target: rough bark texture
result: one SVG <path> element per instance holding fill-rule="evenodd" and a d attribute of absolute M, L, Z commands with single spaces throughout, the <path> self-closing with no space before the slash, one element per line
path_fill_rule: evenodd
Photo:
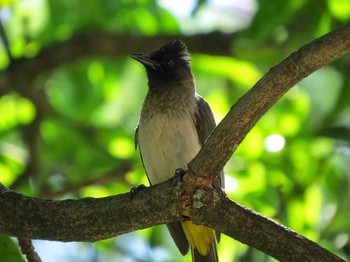
<path fill-rule="evenodd" d="M 70 199 L 57 201 L 24 196 L 13 191 L 8 190 L 0 184 L 0 232 L 7 235 L 34 239 L 38 239 L 57 240 L 66 242 L 71 241 L 95 241 L 112 237 L 128 232 L 174 221 L 179 219 L 178 203 L 176 202 L 178 189 L 177 182 L 177 176 L 175 179 L 165 184 L 161 184 L 146 188 L 137 188 L 133 192 L 104 198 L 87 198 L 75 200 Z"/>
<path fill-rule="evenodd" d="M 205 224 L 209 226 L 214 227 L 219 231 L 261 251 L 272 256 L 280 261 L 296 262 L 303 261 L 345 261 L 337 257 L 325 249 L 295 232 L 272 220 L 238 204 L 228 199 L 224 193 L 209 189 L 205 189 L 201 188 L 199 194 L 196 190 L 195 196 L 202 196 L 196 199 L 196 203 L 200 202 L 200 208 L 193 208 L 191 214 L 192 220 L 195 216 L 195 222 L 201 224 Z"/>

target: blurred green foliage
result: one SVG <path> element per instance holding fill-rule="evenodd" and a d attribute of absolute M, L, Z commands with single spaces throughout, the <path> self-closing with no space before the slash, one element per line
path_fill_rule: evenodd
<path fill-rule="evenodd" d="M 98 197 L 125 192 L 140 184 L 148 184 L 137 153 L 134 149 L 133 137 L 143 99 L 147 91 L 144 69 L 125 55 L 118 58 L 104 57 L 85 57 L 58 67 L 51 73 L 36 76 L 35 83 L 22 88 L 32 89 L 32 93 L 43 91 L 42 100 L 47 100 L 51 110 L 43 115 L 39 111 L 37 101 L 22 95 L 10 86 L 0 96 L 0 182 L 24 194 L 59 199 L 85 197 Z M 236 100 L 246 92 L 271 67 L 298 47 L 331 30 L 350 21 L 350 2 L 346 0 L 232 1 L 227 7 L 217 3 L 225 1 L 194 1 L 186 17 L 174 9 L 167 9 L 166 1 L 140 0 L 136 1 L 120 0 L 91 1 L 75 0 L 1 0 L 0 5 L 0 19 L 10 43 L 9 47 L 14 58 L 34 58 L 44 49 L 82 32 L 99 31 L 127 35 L 153 36 L 175 34 L 181 39 L 182 32 L 203 33 L 203 26 L 220 28 L 220 14 L 228 14 L 240 21 L 229 33 L 239 30 L 240 34 L 232 42 L 232 57 L 214 56 L 193 53 L 193 69 L 196 79 L 198 92 L 208 100 L 218 121 L 222 119 Z M 346 259 L 350 259 L 350 204 L 350 60 L 347 56 L 309 76 L 290 91 L 265 115 L 247 136 L 225 168 L 227 192 L 230 197 L 240 203 L 277 220 Z M 182 258 L 162 225 L 93 244 L 80 244 L 79 252 L 72 254 L 69 244 L 55 257 L 47 253 L 48 247 L 59 243 L 35 242 L 40 256 L 47 261 L 191 261 L 189 256 Z M 219 247 L 219 255 L 222 261 L 273 261 L 265 255 L 223 235 Z M 13 242 L 5 236 L 0 237 L 0 257 L 6 261 L 23 261 L 21 255 L 13 249 Z M 0 68 L 5 72 L 11 62 L 3 44 L 0 54 Z M 119 172 L 127 163 L 133 167 L 127 172 Z M 222 27 L 227 34 L 228 25 Z"/>
<path fill-rule="evenodd" d="M 3 262 L 23 262 L 25 261 L 22 257 L 18 248 L 15 244 L 8 236 L 4 235 L 0 235 L 0 256 Z"/>

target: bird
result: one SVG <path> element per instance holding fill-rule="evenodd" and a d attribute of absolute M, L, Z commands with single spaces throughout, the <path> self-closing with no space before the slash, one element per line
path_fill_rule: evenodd
<path fill-rule="evenodd" d="M 195 80 L 191 68 L 191 56 L 185 43 L 179 39 L 175 39 L 148 53 L 140 53 L 132 54 L 131 57 L 142 64 L 145 69 L 148 81 L 148 91 L 142 106 L 141 112 L 135 135 L 135 146 L 139 149 L 142 163 L 151 186 L 163 182 L 171 178 L 178 169 L 186 169 L 188 164 L 197 154 L 216 125 L 213 113 L 207 101 L 196 92 Z M 193 262 L 218 262 L 217 245 L 220 234 L 213 229 L 202 225 L 196 225 L 189 220 L 167 224 L 170 234 L 182 255 L 186 255 L 190 249 Z M 223 188 L 224 184 L 223 172 L 220 172 L 218 184 Z"/>

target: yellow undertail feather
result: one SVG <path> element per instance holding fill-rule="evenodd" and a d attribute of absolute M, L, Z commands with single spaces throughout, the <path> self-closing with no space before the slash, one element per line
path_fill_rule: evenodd
<path fill-rule="evenodd" d="M 181 223 L 185 234 L 187 239 L 188 239 L 189 243 L 192 248 L 196 248 L 200 254 L 204 256 L 208 254 L 210 248 L 210 244 L 214 241 L 216 241 L 216 237 L 215 232 L 214 230 L 205 226 L 193 224 L 191 221 L 187 221 Z"/>

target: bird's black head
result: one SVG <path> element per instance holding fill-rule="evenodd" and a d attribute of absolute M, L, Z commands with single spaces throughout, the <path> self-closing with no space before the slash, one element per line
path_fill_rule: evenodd
<path fill-rule="evenodd" d="M 178 82 L 186 80 L 192 76 L 190 65 L 190 54 L 188 53 L 187 46 L 180 40 L 172 40 L 161 47 L 148 54 L 133 54 L 131 57 L 143 64 L 145 66 L 147 74 L 150 84 L 153 82 Z"/>

